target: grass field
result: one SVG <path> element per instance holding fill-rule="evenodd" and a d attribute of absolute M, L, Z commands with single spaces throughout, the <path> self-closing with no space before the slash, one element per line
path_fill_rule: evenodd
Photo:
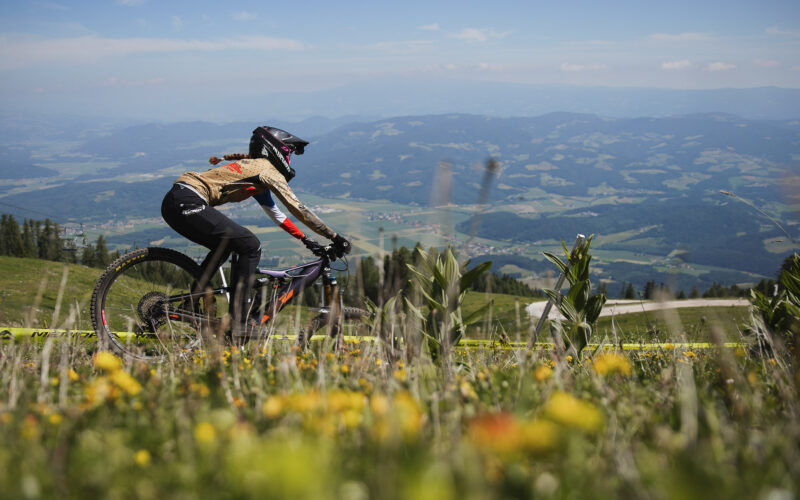
<path fill-rule="evenodd" d="M 97 343 L 51 337 L 36 341 L 9 340 L 0 345 L 0 490 L 6 498 L 434 498 L 793 498 L 800 489 L 800 376 L 791 351 L 765 350 L 747 338 L 749 347 L 665 348 L 643 351 L 585 352 L 578 358 L 554 350 L 461 349 L 433 361 L 417 328 L 397 324 L 405 339 L 400 345 L 355 341 L 335 349 L 330 342 L 318 342 L 305 352 L 288 342 L 275 339 L 238 346 L 210 345 L 207 350 L 153 364 L 125 360 L 97 349 Z M 87 329 L 85 310 L 98 270 L 22 259 L 0 258 L 3 321 Z M 615 316 L 614 328 L 621 339 L 710 340 L 713 344 L 740 336 L 748 314 L 704 308 L 681 310 L 678 322 L 655 314 Z M 493 299 L 492 311 L 467 337 L 527 339 L 532 327 L 521 300 L 513 296 L 470 293 L 464 305 L 465 312 Z M 609 337 L 601 321 L 595 335 Z"/>
<path fill-rule="evenodd" d="M 78 330 L 90 330 L 89 302 L 95 281 L 103 271 L 79 265 L 69 265 L 32 259 L 0 257 L 0 326 L 15 326 L 60 328 L 67 322 Z M 535 325 L 525 311 L 525 305 L 537 299 L 501 294 L 489 294 L 469 292 L 464 305 L 466 313 L 476 310 L 488 301 L 492 302 L 492 309 L 483 322 L 470 328 L 468 338 L 497 338 L 505 336 L 512 340 L 527 340 Z M 615 331 L 619 341 L 634 342 L 643 338 L 649 340 L 665 340 L 666 322 L 663 314 L 650 312 L 620 315 L 613 318 L 600 318 L 592 341 L 599 342 L 608 337 L 614 340 Z M 749 318 L 748 308 L 690 308 L 678 310 L 680 320 L 689 341 L 707 341 L 710 325 L 717 325 L 734 340 L 738 337 L 740 328 Z M 64 284 L 58 316 L 54 317 L 62 280 Z M 282 316 L 292 318 L 296 316 L 296 311 L 291 306 Z M 300 316 L 305 320 L 309 315 L 303 312 Z"/>
<path fill-rule="evenodd" d="M 797 379 L 783 361 L 744 350 L 672 351 L 603 354 L 578 360 L 558 357 L 551 352 L 470 350 L 439 366 L 407 349 L 393 355 L 379 344 L 353 344 L 334 352 L 325 343 L 304 354 L 281 342 L 226 349 L 160 364 L 124 363 L 109 353 L 95 353 L 92 345 L 50 341 L 4 344 L 0 353 L 0 486 L 6 498 L 432 498 L 791 498 L 797 493 L 800 468 Z"/>

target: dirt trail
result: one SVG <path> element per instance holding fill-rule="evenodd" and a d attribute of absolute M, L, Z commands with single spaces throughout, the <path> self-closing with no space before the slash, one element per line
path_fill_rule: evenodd
<path fill-rule="evenodd" d="M 608 316 L 650 311 L 688 307 L 745 307 L 749 305 L 749 301 L 745 299 L 692 299 L 688 300 L 677 300 L 658 302 L 650 301 L 628 300 L 611 300 L 607 301 L 600 316 Z M 540 317 L 546 305 L 546 301 L 531 303 L 525 309 L 531 317 L 536 318 Z M 552 319 L 559 317 L 558 309 L 554 306 L 549 313 L 548 317 Z"/>

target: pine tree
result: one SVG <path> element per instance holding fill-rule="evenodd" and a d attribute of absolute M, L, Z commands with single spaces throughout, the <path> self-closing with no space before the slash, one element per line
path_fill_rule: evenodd
<path fill-rule="evenodd" d="M 97 260 L 95 250 L 93 245 L 86 243 L 81 252 L 81 257 L 80 262 L 84 265 L 90 267 L 94 267 Z"/>
<path fill-rule="evenodd" d="M 19 225 L 12 215 L 3 215 L 0 224 L 0 236 L 4 242 L 3 254 L 15 257 L 23 257 L 24 253 L 23 246 L 23 242 Z"/>
<path fill-rule="evenodd" d="M 103 236 L 101 234 L 96 241 L 95 248 L 95 253 L 96 257 L 95 266 L 98 267 L 103 268 L 107 267 L 110 262 L 109 255 L 109 251 L 107 247 Z"/>
<path fill-rule="evenodd" d="M 39 258 L 46 260 L 55 260 L 55 253 L 52 242 L 54 238 L 52 223 L 49 219 L 46 219 L 43 227 L 37 241 L 38 253 Z"/>
<path fill-rule="evenodd" d="M 653 281 L 648 281 L 645 286 L 644 291 L 644 299 L 648 300 L 652 300 L 654 297 L 656 286 L 655 282 Z"/>
<path fill-rule="evenodd" d="M 5 214 L 0 215 L 0 255 L 7 255 L 7 241 L 5 237 L 5 229 L 7 224 L 7 220 L 8 216 Z"/>
<path fill-rule="evenodd" d="M 23 243 L 23 255 L 28 258 L 35 258 L 37 255 L 37 250 L 35 238 L 33 229 L 32 225 L 32 221 L 26 219 L 24 222 L 23 227 L 22 239 Z"/>
<path fill-rule="evenodd" d="M 626 289 L 625 288 L 625 293 L 623 298 L 631 300 L 636 298 L 635 291 L 633 284 L 634 283 L 629 283 Z"/>

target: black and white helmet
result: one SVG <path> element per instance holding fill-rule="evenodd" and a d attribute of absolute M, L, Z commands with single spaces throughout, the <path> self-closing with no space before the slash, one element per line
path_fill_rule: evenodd
<path fill-rule="evenodd" d="M 263 126 L 255 129 L 250 141 L 249 152 L 249 158 L 266 158 L 281 172 L 288 182 L 295 176 L 295 171 L 290 165 L 290 157 L 293 152 L 299 155 L 304 154 L 304 148 L 310 143 L 276 127 Z"/>

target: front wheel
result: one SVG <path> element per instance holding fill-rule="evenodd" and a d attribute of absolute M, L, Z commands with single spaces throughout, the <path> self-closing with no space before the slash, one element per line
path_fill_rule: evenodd
<path fill-rule="evenodd" d="M 350 325 L 357 325 L 371 314 L 367 311 L 359 308 L 351 307 L 341 307 L 342 322 L 346 325 L 341 325 L 337 318 L 333 317 L 331 310 L 327 309 L 323 310 L 309 321 L 300 333 L 298 337 L 298 341 L 301 346 L 306 347 L 315 333 L 330 325 L 330 333 L 331 337 L 338 337 L 341 326 Z"/>
<path fill-rule="evenodd" d="M 93 325 L 101 345 L 127 357 L 151 361 L 162 359 L 169 355 L 181 355 L 202 346 L 205 330 L 212 325 L 216 315 L 215 297 L 209 294 L 192 293 L 201 272 L 200 266 L 187 256 L 173 250 L 158 248 L 146 248 L 131 252 L 114 261 L 99 278 L 94 290 L 91 302 L 91 316 Z"/>

